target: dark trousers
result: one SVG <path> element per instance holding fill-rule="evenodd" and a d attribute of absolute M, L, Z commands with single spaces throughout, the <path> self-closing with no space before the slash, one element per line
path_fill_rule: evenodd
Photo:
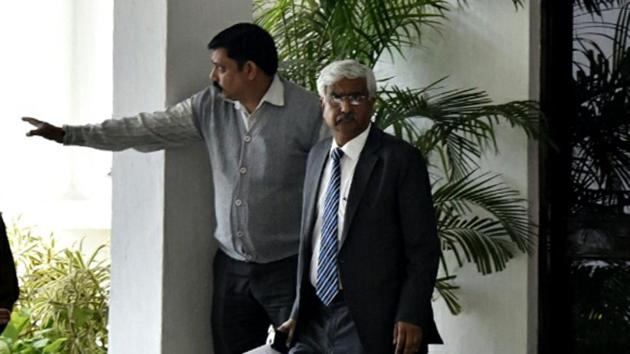
<path fill-rule="evenodd" d="M 342 292 L 338 294 L 329 306 L 324 305 L 316 295 L 313 286 L 306 284 L 302 294 L 303 298 L 301 303 L 294 343 L 289 354 L 366 354 L 374 351 L 366 351 L 362 345 L 355 325 Z M 428 346 L 425 342 L 417 354 L 428 354 Z M 393 323 L 390 337 L 393 341 Z M 390 353 L 395 352 L 393 344 Z"/>
<path fill-rule="evenodd" d="M 342 292 L 338 294 L 330 305 L 326 306 L 316 296 L 314 290 L 311 286 L 306 286 L 309 288 L 304 290 L 304 301 L 301 305 L 301 309 L 295 343 L 291 349 L 290 354 L 364 354 L 365 352 L 361 344 L 358 334 Z"/>
<path fill-rule="evenodd" d="M 297 264 L 297 256 L 266 264 L 249 263 L 232 259 L 219 250 L 215 256 L 213 272 L 214 276 L 214 284 L 212 314 L 213 341 L 215 354 L 240 354 L 251 349 L 264 344 L 268 333 L 268 328 L 271 323 L 276 328 L 289 318 L 295 295 L 295 287 Z"/>

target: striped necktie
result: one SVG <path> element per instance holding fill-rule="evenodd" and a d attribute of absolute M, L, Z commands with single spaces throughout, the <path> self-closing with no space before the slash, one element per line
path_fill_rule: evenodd
<path fill-rule="evenodd" d="M 337 260 L 338 248 L 338 214 L 340 190 L 340 181 L 341 175 L 340 162 L 343 152 L 340 148 L 336 148 L 331 152 L 332 166 L 330 181 L 327 189 L 324 206 L 320 248 L 318 263 L 317 275 L 316 294 L 325 305 L 329 305 L 332 301 L 339 291 L 339 281 Z"/>

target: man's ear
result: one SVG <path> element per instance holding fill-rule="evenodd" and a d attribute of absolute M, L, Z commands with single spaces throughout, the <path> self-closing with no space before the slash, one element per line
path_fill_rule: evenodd
<path fill-rule="evenodd" d="M 257 65 L 252 61 L 247 61 L 244 65 L 244 70 L 248 79 L 250 80 L 254 80 L 258 74 L 259 69 Z"/>

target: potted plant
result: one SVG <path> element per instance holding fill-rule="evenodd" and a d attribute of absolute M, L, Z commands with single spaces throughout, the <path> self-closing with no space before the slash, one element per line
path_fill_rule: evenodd
<path fill-rule="evenodd" d="M 21 293 L 13 311 L 11 320 L 0 338 L 0 354 L 21 353 L 43 354 L 58 353 L 106 353 L 108 341 L 107 325 L 110 279 L 109 260 L 101 254 L 105 246 L 101 246 L 85 257 L 81 244 L 68 248 L 58 248 L 53 236 L 46 239 L 31 233 L 30 229 L 24 229 L 14 226 L 7 231 L 16 262 Z"/>

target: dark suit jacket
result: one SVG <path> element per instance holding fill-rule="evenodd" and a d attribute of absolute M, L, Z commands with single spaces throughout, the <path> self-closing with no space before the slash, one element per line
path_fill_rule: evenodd
<path fill-rule="evenodd" d="M 0 308 L 5 308 L 11 310 L 19 294 L 18 284 L 16 275 L 14 262 L 7 238 L 6 228 L 0 212 Z"/>
<path fill-rule="evenodd" d="M 437 272 L 440 250 L 426 164 L 418 150 L 409 144 L 372 126 L 364 148 L 357 163 L 348 197 L 345 218 L 342 233 L 344 241 L 339 251 L 339 269 L 345 298 L 364 348 L 370 353 L 393 353 L 392 336 L 395 321 L 403 321 L 419 325 L 423 328 L 424 343 L 443 343 L 434 324 L 431 299 Z M 312 248 L 312 232 L 317 212 L 317 203 L 320 181 L 331 144 L 331 139 L 326 139 L 313 147 L 308 158 L 304 190 L 303 210 L 298 272 L 297 296 L 291 317 L 297 321 L 296 331 L 300 330 L 300 303 L 308 286 Z"/>

